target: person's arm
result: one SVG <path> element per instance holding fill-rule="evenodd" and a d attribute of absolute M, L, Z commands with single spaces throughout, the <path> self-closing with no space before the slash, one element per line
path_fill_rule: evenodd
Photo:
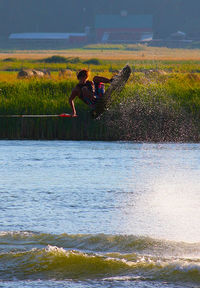
<path fill-rule="evenodd" d="M 77 116 L 74 102 L 75 97 L 78 96 L 78 92 L 77 89 L 73 89 L 69 99 L 69 103 L 72 109 L 73 115 L 72 113 L 72 117 L 76 117 Z"/>
<path fill-rule="evenodd" d="M 93 82 L 96 83 L 101 83 L 99 82 L 106 83 L 111 83 L 111 79 L 109 79 L 105 77 L 100 76 L 96 76 L 93 78 Z"/>

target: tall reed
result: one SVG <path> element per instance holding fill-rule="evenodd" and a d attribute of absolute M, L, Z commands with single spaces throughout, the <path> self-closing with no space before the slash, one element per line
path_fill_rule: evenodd
<path fill-rule="evenodd" d="M 200 78 L 198 73 L 159 73 L 154 71 L 150 73 L 134 72 L 126 86 L 121 93 L 112 96 L 113 99 L 112 104 L 100 120 L 92 120 L 90 116 L 88 107 L 78 99 L 76 101 L 76 106 L 78 114 L 78 118 L 54 119 L 26 119 L 0 118 L 0 139 L 65 139 L 88 140 L 119 140 L 150 141 L 200 141 Z M 75 79 L 61 80 L 44 79 L 40 80 L 24 80 L 9 82 L 0 82 L 0 115 L 19 114 L 51 114 L 70 113 L 71 109 L 68 102 L 69 96 L 71 91 L 77 82 Z"/>

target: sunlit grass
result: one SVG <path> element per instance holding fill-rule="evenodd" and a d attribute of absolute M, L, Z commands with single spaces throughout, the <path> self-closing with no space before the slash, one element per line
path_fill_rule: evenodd
<path fill-rule="evenodd" d="M 6 114 L 8 110 L 14 113 L 53 113 L 59 110 L 61 112 L 69 108 L 67 97 L 69 97 L 71 91 L 77 82 L 76 73 L 74 73 L 66 78 L 59 77 L 57 72 L 52 73 L 51 78 L 37 79 L 17 79 L 17 72 L 1 72 L 0 75 L 0 107 L 1 113 Z M 163 97 L 160 101 L 166 101 L 169 99 L 173 99 L 174 103 L 183 106 L 191 111 L 197 112 L 200 107 L 200 75 L 197 73 L 163 73 L 159 71 L 157 72 L 146 73 L 138 72 L 134 72 L 131 76 L 125 88 L 126 94 L 120 93 L 116 99 L 120 99 L 120 97 L 131 98 L 133 99 L 137 94 L 141 98 L 146 99 L 147 103 L 151 102 L 153 95 L 159 95 Z M 111 72 L 103 73 L 104 76 L 109 77 L 113 76 Z M 96 74 L 93 70 L 90 74 L 90 80 Z"/>
<path fill-rule="evenodd" d="M 50 138 L 60 137 L 66 139 L 63 130 L 67 131 L 69 139 L 120 139 L 164 141 L 179 140 L 200 140 L 199 122 L 200 116 L 200 60 L 191 60 L 185 59 L 174 60 L 168 59 L 162 60 L 142 57 L 143 59 L 129 60 L 133 72 L 123 91 L 113 96 L 113 100 L 110 110 L 105 115 L 101 121 L 95 122 L 89 116 L 89 108 L 77 98 L 76 106 L 79 119 L 60 122 L 56 120 L 23 120 L 28 125 L 26 129 L 20 126 L 22 122 L 2 118 L 0 132 L 3 137 L 22 137 L 26 135 L 31 138 L 40 138 L 40 134 Z M 0 61 L 0 115 L 19 114 L 51 114 L 70 113 L 71 109 L 68 102 L 71 91 L 77 83 L 76 75 L 79 70 L 85 68 L 90 70 L 89 78 L 91 81 L 94 75 L 101 75 L 110 78 L 128 62 L 117 57 L 116 61 L 112 58 L 99 61 L 95 64 L 86 64 L 86 58 L 82 58 L 76 63 L 49 63 L 41 62 L 41 54 L 39 59 L 27 59 L 30 55 L 26 55 L 26 59 L 18 59 L 15 54 L 12 61 Z M 52 76 L 41 79 L 17 79 L 18 70 L 23 69 L 49 69 Z M 67 69 L 66 75 L 59 75 L 60 69 Z M 134 47 L 126 47 L 123 49 L 134 49 Z M 149 47 L 144 48 L 145 54 Z M 43 58 L 48 57 L 44 53 Z M 94 50 L 100 48 L 97 46 Z M 88 61 L 91 63 L 96 61 Z"/>

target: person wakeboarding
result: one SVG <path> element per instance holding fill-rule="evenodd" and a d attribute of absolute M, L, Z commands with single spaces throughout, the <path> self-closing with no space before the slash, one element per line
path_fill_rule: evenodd
<path fill-rule="evenodd" d="M 101 76 L 94 76 L 93 81 L 89 81 L 88 78 L 89 74 L 88 70 L 83 69 L 77 74 L 77 78 L 79 82 L 72 91 L 70 96 L 69 99 L 69 103 L 72 109 L 72 117 L 76 117 L 77 115 L 74 102 L 75 98 L 77 97 L 80 99 L 92 109 L 94 109 L 96 104 L 100 98 L 104 95 L 105 91 L 104 83 L 111 83 L 113 78 L 109 79 Z"/>

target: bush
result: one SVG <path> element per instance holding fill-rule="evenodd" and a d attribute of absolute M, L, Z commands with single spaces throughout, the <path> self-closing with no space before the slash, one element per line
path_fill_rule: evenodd
<path fill-rule="evenodd" d="M 62 56 L 55 55 L 41 60 L 40 61 L 40 62 L 49 63 L 65 63 L 67 62 L 67 58 Z"/>
<path fill-rule="evenodd" d="M 85 64 L 91 65 L 89 64 L 96 65 L 101 65 L 102 62 L 98 59 L 96 58 L 92 58 L 83 62 Z"/>
<path fill-rule="evenodd" d="M 67 58 L 63 56 L 55 55 L 44 59 L 41 59 L 40 62 L 49 63 L 80 63 L 81 61 L 79 57 L 69 57 Z"/>
<path fill-rule="evenodd" d="M 18 60 L 15 58 L 9 57 L 11 58 L 7 58 L 3 59 L 3 62 L 16 62 Z"/>

